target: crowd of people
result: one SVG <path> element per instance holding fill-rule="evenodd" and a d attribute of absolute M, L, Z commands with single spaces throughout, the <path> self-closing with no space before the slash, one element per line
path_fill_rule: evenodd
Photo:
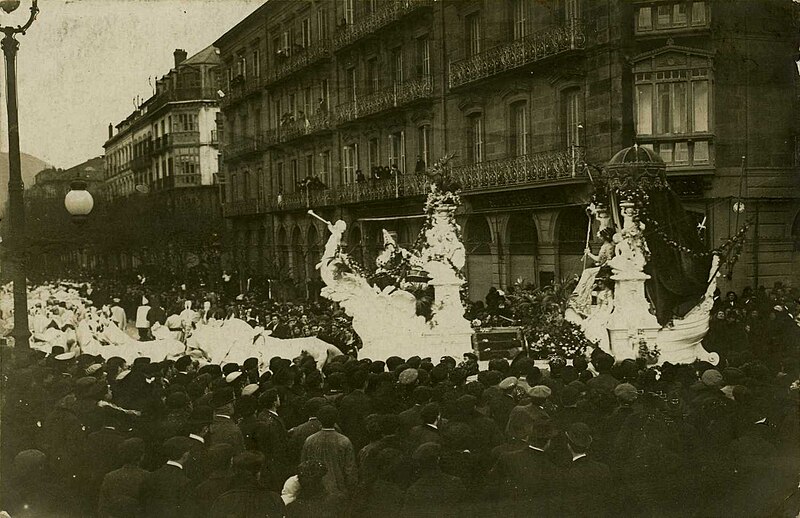
<path fill-rule="evenodd" d="M 480 364 L 471 352 L 460 358 L 358 358 L 355 349 L 319 365 L 312 357 L 274 358 L 261 367 L 255 357 L 239 363 L 203 363 L 188 355 L 161 361 L 78 354 L 56 347 L 48 351 L 2 348 L 2 442 L 0 454 L 0 509 L 15 517 L 35 516 L 166 517 L 530 516 L 767 516 L 797 513 L 800 503 L 798 492 L 800 363 L 795 342 L 764 360 L 750 342 L 752 350 L 724 356 L 719 366 L 707 364 L 649 366 L 643 361 L 617 361 L 597 348 L 590 357 L 552 358 L 546 367 L 524 356 Z M 157 285 L 142 278 L 130 285 L 96 282 L 81 294 L 101 305 L 115 300 L 128 315 L 142 295 L 169 305 L 196 300 L 202 317 L 234 315 L 287 335 L 321 332 L 325 319 L 345 318 L 326 305 L 257 302 L 257 297 L 236 296 L 223 282 L 214 293 L 195 287 Z M 503 293 L 491 293 L 486 309 L 501 314 L 505 305 Z M 720 302 L 735 311 L 745 296 Z"/>

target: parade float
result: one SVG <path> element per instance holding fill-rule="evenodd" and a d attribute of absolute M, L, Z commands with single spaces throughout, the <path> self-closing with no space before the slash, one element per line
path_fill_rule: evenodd
<path fill-rule="evenodd" d="M 698 234 L 698 226 L 686 213 L 667 182 L 665 164 L 653 150 L 635 145 L 619 152 L 593 177 L 594 199 L 586 212 L 599 223 L 598 237 L 604 241 L 596 257 L 588 248 L 589 234 L 587 230 L 587 256 L 594 260 L 597 265 L 585 268 L 570 301 L 564 317 L 580 326 L 587 337 L 618 360 L 643 357 L 650 363 L 688 363 L 700 359 L 716 364 L 720 357 L 703 349 L 702 341 L 709 329 L 709 319 L 721 263 L 731 267 L 740 251 L 746 227 L 716 250 L 708 250 Z"/>
<path fill-rule="evenodd" d="M 377 257 L 375 273 L 369 273 L 342 250 L 342 241 L 348 225 L 342 220 L 330 223 L 309 210 L 310 215 L 324 222 L 331 233 L 318 266 L 325 287 L 321 291 L 322 296 L 339 304 L 353 320 L 352 327 L 364 343 L 359 355 L 371 358 L 385 358 L 396 355 L 439 358 L 446 355 L 458 358 L 471 349 L 472 328 L 464 316 L 461 292 L 465 279 L 462 271 L 466 262 L 466 250 L 460 238 L 460 229 L 455 220 L 455 212 L 460 204 L 459 187 L 447 174 L 447 165 L 451 157 L 445 157 L 431 169 L 432 179 L 424 208 L 426 220 L 413 250 L 401 248 L 384 230 L 384 251 Z M 433 289 L 433 299 L 428 314 L 419 314 L 417 292 L 426 289 Z M 380 277 L 384 282 L 375 282 Z"/>

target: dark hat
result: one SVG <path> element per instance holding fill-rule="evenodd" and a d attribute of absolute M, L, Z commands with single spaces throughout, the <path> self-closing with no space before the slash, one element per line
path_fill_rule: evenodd
<path fill-rule="evenodd" d="M 403 359 L 397 356 L 390 356 L 390 357 L 386 359 L 386 365 L 389 371 L 393 371 L 400 365 L 404 363 Z"/>
<path fill-rule="evenodd" d="M 489 370 L 494 370 L 499 371 L 503 373 L 507 373 L 510 367 L 508 361 L 504 359 L 491 359 L 488 364 Z"/>
<path fill-rule="evenodd" d="M 175 436 L 165 440 L 163 450 L 168 459 L 173 460 L 177 459 L 190 450 L 194 446 L 195 442 L 188 437 L 182 436 Z"/>
<path fill-rule="evenodd" d="M 138 357 L 136 358 L 135 358 L 132 364 L 131 363 L 132 368 L 141 368 L 146 365 L 148 365 L 151 363 L 151 359 L 148 357 Z"/>
<path fill-rule="evenodd" d="M 413 461 L 421 465 L 429 465 L 438 461 L 441 455 L 442 449 L 440 444 L 432 442 L 424 443 L 417 447 L 412 456 Z"/>
<path fill-rule="evenodd" d="M 234 470 L 238 472 L 256 474 L 260 472 L 264 462 L 264 457 L 262 453 L 255 451 L 245 451 L 233 457 L 232 465 Z"/>
<path fill-rule="evenodd" d="M 580 393 L 577 389 L 572 386 L 567 386 L 560 392 L 561 402 L 564 407 L 568 407 L 576 405 L 580 397 Z"/>
<path fill-rule="evenodd" d="M 497 385 L 503 380 L 503 375 L 500 371 L 489 370 L 487 371 L 482 371 L 478 373 L 478 379 L 485 387 L 489 387 Z"/>
<path fill-rule="evenodd" d="M 189 367 L 192 363 L 192 359 L 189 355 L 184 355 L 176 360 L 174 365 L 177 370 L 181 371 Z"/>
<path fill-rule="evenodd" d="M 591 431 L 585 423 L 579 422 L 575 422 L 569 426 L 565 433 L 568 440 L 575 445 L 582 449 L 586 449 L 591 445 L 592 441 Z"/>
<path fill-rule="evenodd" d="M 211 403 L 214 408 L 219 408 L 233 402 L 235 396 L 234 391 L 232 387 L 223 387 L 214 391 L 211 399 Z"/>
<path fill-rule="evenodd" d="M 188 395 L 184 392 L 177 391 L 168 395 L 165 401 L 167 408 L 173 409 L 177 409 L 184 408 L 188 406 L 190 401 Z"/>
<path fill-rule="evenodd" d="M 213 419 L 213 410 L 210 406 L 202 405 L 198 405 L 193 408 L 188 420 L 189 423 L 198 425 L 201 424 L 210 424 Z"/>
<path fill-rule="evenodd" d="M 245 371 L 253 370 L 258 368 L 259 364 L 258 358 L 254 357 L 250 357 L 245 360 L 242 365 L 242 370 Z"/>
<path fill-rule="evenodd" d="M 240 370 L 240 366 L 236 363 L 226 363 L 222 368 L 222 372 L 224 376 L 226 376 L 232 373 Z"/>
<path fill-rule="evenodd" d="M 432 389 L 427 386 L 422 385 L 414 388 L 412 395 L 412 399 L 414 403 L 419 404 L 423 404 L 428 402 L 432 397 L 434 393 Z"/>
<path fill-rule="evenodd" d="M 386 363 L 382 361 L 373 361 L 369 366 L 369 371 L 373 373 L 379 373 L 384 372 Z"/>
<path fill-rule="evenodd" d="M 305 412 L 309 417 L 313 416 L 317 416 L 318 411 L 324 406 L 328 404 L 328 402 L 325 398 L 321 397 L 313 397 L 304 403 L 303 408 Z"/>

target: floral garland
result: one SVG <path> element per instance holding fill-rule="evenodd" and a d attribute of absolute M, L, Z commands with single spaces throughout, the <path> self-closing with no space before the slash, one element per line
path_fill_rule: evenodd
<path fill-rule="evenodd" d="M 707 251 L 702 251 L 694 250 L 677 242 L 671 238 L 662 230 L 657 222 L 648 217 L 643 213 L 643 221 L 649 226 L 648 231 L 653 233 L 671 247 L 694 257 L 709 257 L 715 255 L 728 258 L 734 250 L 741 250 L 741 246 L 745 239 L 747 230 L 749 229 L 749 222 L 744 225 L 734 236 L 729 238 L 721 245 L 717 248 Z"/>

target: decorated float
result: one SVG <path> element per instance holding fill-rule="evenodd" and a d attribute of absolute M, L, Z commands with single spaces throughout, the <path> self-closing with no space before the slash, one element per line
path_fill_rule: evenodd
<path fill-rule="evenodd" d="M 425 222 L 413 250 L 401 248 L 384 230 L 384 249 L 377 259 L 375 274 L 369 273 L 342 250 L 342 240 L 347 227 L 344 221 L 328 222 L 309 210 L 310 215 L 323 221 L 331 232 L 318 267 L 325 286 L 321 292 L 322 296 L 339 304 L 353 320 L 352 325 L 364 344 L 359 354 L 371 358 L 384 358 L 395 355 L 406 356 L 416 355 L 437 358 L 447 355 L 457 358 L 471 349 L 472 328 L 464 316 L 461 294 L 465 279 L 462 271 L 466 261 L 466 252 L 460 237 L 461 232 L 454 215 L 460 203 L 459 186 L 447 174 L 450 157 L 445 157 L 432 168 L 430 187 L 425 206 Z M 426 297 L 420 293 L 429 290 L 434 291 L 429 311 L 418 312 L 419 300 Z"/>
<path fill-rule="evenodd" d="M 604 241 L 597 255 L 592 254 L 587 242 L 586 256 L 595 262 L 595 266 L 585 268 L 565 312 L 565 317 L 582 328 L 586 336 L 618 360 L 643 357 L 651 363 L 687 363 L 699 359 L 716 364 L 720 357 L 703 349 L 702 341 L 709 328 L 709 319 L 721 263 L 731 267 L 740 251 L 746 227 L 717 250 L 708 250 L 698 232 L 698 225 L 684 210 L 666 179 L 666 166 L 659 156 L 650 149 L 634 145 L 619 152 L 592 179 L 595 191 L 593 201 L 586 212 L 599 223 L 598 237 Z"/>

